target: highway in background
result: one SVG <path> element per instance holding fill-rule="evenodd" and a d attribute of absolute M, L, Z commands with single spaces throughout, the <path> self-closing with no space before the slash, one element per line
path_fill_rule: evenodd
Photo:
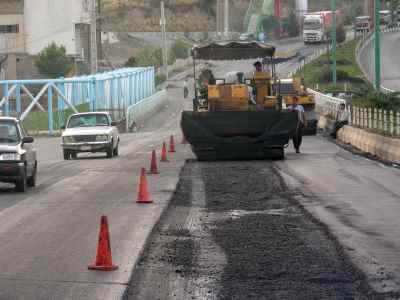
<path fill-rule="evenodd" d="M 392 33 L 386 33 L 381 35 L 381 58 L 382 86 L 389 89 L 394 90 L 400 90 L 400 32 L 394 32 Z M 360 63 L 362 68 L 367 72 L 369 80 L 373 82 L 374 76 L 374 46 L 372 41 L 367 45 L 365 49 L 360 55 Z"/>

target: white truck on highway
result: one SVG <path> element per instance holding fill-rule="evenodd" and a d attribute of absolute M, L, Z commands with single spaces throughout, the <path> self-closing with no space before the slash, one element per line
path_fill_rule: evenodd
<path fill-rule="evenodd" d="M 303 39 L 305 44 L 310 43 L 318 43 L 327 41 L 329 36 L 329 31 L 332 25 L 332 11 L 319 11 L 318 12 L 308 13 L 304 15 L 303 26 Z M 342 27 L 342 21 L 341 12 L 336 10 L 337 28 Z"/>

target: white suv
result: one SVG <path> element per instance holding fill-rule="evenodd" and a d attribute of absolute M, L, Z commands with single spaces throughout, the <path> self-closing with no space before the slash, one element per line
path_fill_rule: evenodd
<path fill-rule="evenodd" d="M 110 115 L 106 112 L 90 112 L 88 113 L 80 113 L 71 115 L 68 120 L 65 129 L 62 134 L 62 141 L 63 155 L 65 160 L 69 160 L 71 158 L 76 158 L 78 152 L 87 152 L 91 153 L 100 152 L 104 152 L 107 154 L 107 158 L 111 158 L 114 156 L 118 156 L 119 136 L 118 130 L 116 126 L 116 122 L 112 122 Z"/>

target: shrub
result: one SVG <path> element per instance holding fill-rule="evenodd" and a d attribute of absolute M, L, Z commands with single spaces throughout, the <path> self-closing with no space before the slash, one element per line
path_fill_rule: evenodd
<path fill-rule="evenodd" d="M 159 74 L 155 76 L 155 82 L 156 86 L 161 84 L 162 83 L 166 81 L 166 75 L 164 74 Z"/>
<path fill-rule="evenodd" d="M 157 68 L 161 66 L 162 64 L 162 49 L 159 47 L 152 46 L 148 45 L 150 46 L 145 46 L 139 53 L 137 57 L 137 64 L 139 67 L 152 66 L 153 66 Z"/>
<path fill-rule="evenodd" d="M 328 83 L 332 81 L 332 70 L 330 65 L 326 65 L 321 67 L 317 70 L 315 72 L 313 75 L 312 80 L 315 82 L 321 82 Z M 342 70 L 338 69 L 337 72 L 337 80 L 341 81 L 345 81 L 351 79 L 351 78 L 348 73 Z"/>
<path fill-rule="evenodd" d="M 126 66 L 124 67 L 137 67 L 138 65 L 136 58 L 132 56 L 133 57 L 131 57 L 126 61 L 124 65 Z"/>

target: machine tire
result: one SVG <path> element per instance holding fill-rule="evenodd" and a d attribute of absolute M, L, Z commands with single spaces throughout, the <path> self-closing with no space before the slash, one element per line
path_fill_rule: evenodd
<path fill-rule="evenodd" d="M 27 191 L 27 181 L 26 168 L 25 168 L 21 175 L 21 176 L 15 183 L 15 188 L 17 192 L 23 193 Z"/>
<path fill-rule="evenodd" d="M 63 156 L 64 160 L 69 160 L 70 158 L 70 151 L 65 149 L 63 151 Z"/>
<path fill-rule="evenodd" d="M 27 186 L 30 187 L 34 187 L 36 186 L 37 170 L 37 163 L 36 161 L 35 166 L 33 172 L 32 171 L 32 176 L 27 179 Z"/>
<path fill-rule="evenodd" d="M 72 151 L 71 150 L 70 155 L 72 159 L 76 159 L 77 157 L 77 152 L 76 151 Z"/>

